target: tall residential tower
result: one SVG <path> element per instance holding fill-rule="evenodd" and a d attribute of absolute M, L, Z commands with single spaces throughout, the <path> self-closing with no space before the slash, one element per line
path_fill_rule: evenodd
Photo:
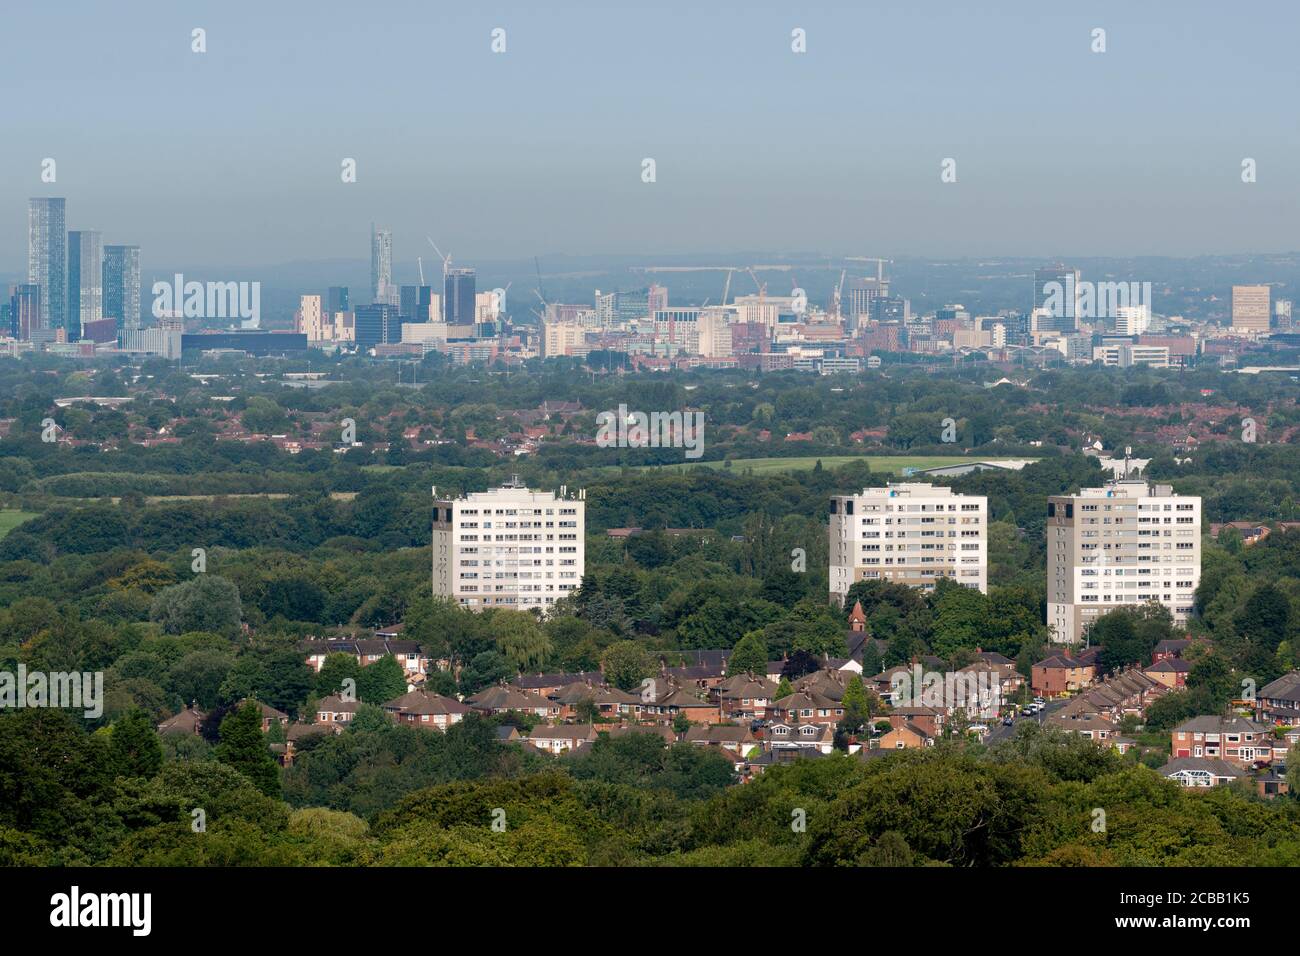
<path fill-rule="evenodd" d="M 67 254 L 66 207 L 64 198 L 30 198 L 29 203 L 28 240 L 28 282 L 40 287 L 40 307 L 41 329 L 63 328 L 66 320 L 67 270 Z"/>
<path fill-rule="evenodd" d="M 829 585 L 831 597 L 842 604 L 851 586 L 861 580 L 881 580 L 931 590 L 941 577 L 984 592 L 987 588 L 987 497 L 956 494 L 951 488 L 923 483 L 892 483 L 885 487 L 863 489 L 862 494 L 833 497 L 830 502 L 829 531 Z"/>
<path fill-rule="evenodd" d="M 1168 608 L 1175 622 L 1184 625 L 1192 611 L 1200 573 L 1201 523 L 1201 497 L 1175 495 L 1171 486 L 1151 484 L 1143 480 L 1117 480 L 1097 488 L 1081 489 L 1077 495 L 1049 497 L 1047 508 L 1047 623 L 1056 642 L 1076 644 L 1099 616 L 1117 608 L 1156 601 Z"/>
<path fill-rule="evenodd" d="M 529 489 L 516 478 L 498 488 L 457 498 L 439 498 L 434 487 L 434 515 L 432 541 L 434 594 L 450 597 L 468 609 L 496 608 L 548 610 L 556 601 L 572 594 L 581 584 L 584 572 L 585 493 L 570 494 L 562 487 L 559 494 Z"/>

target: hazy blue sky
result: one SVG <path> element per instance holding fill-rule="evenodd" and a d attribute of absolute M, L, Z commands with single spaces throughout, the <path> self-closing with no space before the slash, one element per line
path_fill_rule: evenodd
<path fill-rule="evenodd" d="M 0 273 L 25 269 L 26 198 L 33 195 L 67 196 L 69 228 L 102 228 L 106 242 L 138 242 L 145 264 L 255 265 L 303 259 L 367 256 L 371 218 L 395 229 L 395 262 L 413 261 L 428 232 L 460 261 L 539 253 L 653 253 L 771 249 L 871 255 L 1169 255 L 1295 249 L 1300 200 L 1300 124 L 1297 120 L 1296 2 L 1005 2 L 686 3 L 547 2 L 458 4 L 372 0 L 127 0 L 123 3 L 5 0 L 0 82 L 5 104 L 0 170 Z M 40 184 L 40 160 L 57 159 L 58 184 Z M 358 183 L 339 182 L 342 158 L 357 158 Z M 208 53 L 191 53 L 190 30 L 206 27 Z M 1258 183 L 1241 183 L 1242 157 L 1258 160 Z M 492 28 L 507 29 L 507 53 L 489 51 Z M 806 29 L 808 53 L 791 53 L 790 30 Z M 1093 27 L 1107 29 L 1107 53 L 1090 52 Z M 641 183 L 642 157 L 657 160 L 657 183 Z M 939 182 L 944 157 L 957 160 L 957 183 Z"/>

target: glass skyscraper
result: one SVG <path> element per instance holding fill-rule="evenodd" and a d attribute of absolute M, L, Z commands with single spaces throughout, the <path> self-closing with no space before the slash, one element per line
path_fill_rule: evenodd
<path fill-rule="evenodd" d="M 455 268 L 447 271 L 445 282 L 445 293 L 443 304 L 446 323 L 450 325 L 473 325 L 476 320 L 476 274 L 474 269 L 464 268 Z"/>
<path fill-rule="evenodd" d="M 103 282 L 103 317 L 116 319 L 118 330 L 139 328 L 141 312 L 139 246 L 109 245 L 104 247 Z"/>
<path fill-rule="evenodd" d="M 376 304 L 382 303 L 395 306 L 399 304 L 396 290 L 392 285 L 392 232 L 387 229 L 376 229 L 372 223 L 371 232 L 371 303 Z"/>
<path fill-rule="evenodd" d="M 67 318 L 65 325 L 68 341 L 77 341 L 81 336 L 81 330 L 86 323 L 97 322 L 103 317 L 103 258 L 102 235 L 98 230 L 68 231 L 68 252 L 67 261 L 68 283 Z"/>
<path fill-rule="evenodd" d="M 46 329 L 63 327 L 66 319 L 67 265 L 67 243 L 65 198 L 30 198 L 29 203 L 28 266 L 28 282 L 40 287 L 40 313 L 41 327 Z"/>

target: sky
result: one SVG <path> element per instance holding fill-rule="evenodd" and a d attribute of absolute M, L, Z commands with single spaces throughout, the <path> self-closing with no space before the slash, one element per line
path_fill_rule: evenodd
<path fill-rule="evenodd" d="M 101 229 L 106 243 L 139 243 L 146 266 L 244 267 L 330 258 L 367 259 L 371 220 L 393 228 L 395 266 L 428 253 L 427 234 L 457 261 L 553 254 L 702 254 L 740 249 L 893 256 L 1172 256 L 1292 250 L 1300 206 L 1300 126 L 1296 117 L 1298 3 L 1265 1 L 1243 6 L 1195 0 L 1085 3 L 856 0 L 852 2 L 495 2 L 236 0 L 5 0 L 0 211 L 0 274 L 25 270 L 27 197 L 66 196 L 69 228 Z M 41 162 L 55 158 L 57 182 L 41 183 Z M 341 182 L 343 159 L 356 159 L 357 182 Z M 206 30 L 207 53 L 191 52 L 195 27 Z M 1255 159 L 1257 182 L 1241 182 L 1245 158 Z M 955 159 L 956 182 L 941 182 L 941 163 Z M 794 29 L 806 32 L 806 53 L 791 52 Z M 1105 53 L 1092 52 L 1094 28 L 1105 29 Z M 505 30 L 505 53 L 491 51 L 495 28 Z M 646 158 L 655 160 L 655 182 L 642 182 Z"/>

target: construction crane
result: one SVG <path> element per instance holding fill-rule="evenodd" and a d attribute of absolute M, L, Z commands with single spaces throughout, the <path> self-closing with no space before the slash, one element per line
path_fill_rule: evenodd
<path fill-rule="evenodd" d="M 417 256 L 417 261 L 419 272 L 419 277 L 420 285 L 423 286 L 425 285 L 425 279 L 423 271 L 422 262 L 422 257 Z"/>
<path fill-rule="evenodd" d="M 730 283 L 735 270 L 731 268 L 727 269 L 727 273 L 721 300 L 720 305 L 725 308 L 729 292 Z"/>
<path fill-rule="evenodd" d="M 842 268 L 839 282 L 833 293 L 833 314 L 838 319 L 842 318 L 842 295 L 844 283 L 847 275 L 847 270 Z"/>
<path fill-rule="evenodd" d="M 883 265 L 886 263 L 893 264 L 893 260 L 886 259 L 875 257 L 845 257 L 846 261 L 877 262 L 877 280 L 878 284 L 883 283 Z"/>
<path fill-rule="evenodd" d="M 544 306 L 549 305 L 546 301 L 540 268 L 539 260 L 537 256 L 534 257 L 537 278 L 537 293 Z"/>

